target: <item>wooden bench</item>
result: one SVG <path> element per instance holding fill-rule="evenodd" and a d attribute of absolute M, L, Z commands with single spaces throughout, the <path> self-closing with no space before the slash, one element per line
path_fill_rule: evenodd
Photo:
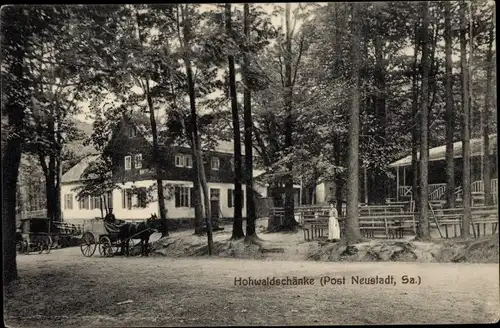
<path fill-rule="evenodd" d="M 414 214 L 404 214 L 394 214 L 370 216 L 360 216 L 359 219 L 360 229 L 363 235 L 368 238 L 375 238 L 375 232 L 384 232 L 386 239 L 395 238 L 403 238 L 406 231 L 407 232 L 415 232 L 416 228 Z"/>
<path fill-rule="evenodd" d="M 359 209 L 359 215 L 362 216 L 368 216 L 386 214 L 388 215 L 393 214 L 404 213 L 404 211 L 405 205 L 371 205 L 367 206 L 360 206 Z"/>
<path fill-rule="evenodd" d="M 304 217 L 302 225 L 304 236 L 304 240 L 308 241 L 317 238 L 322 238 L 326 237 L 324 232 L 328 233 L 329 223 L 329 215 L 324 215 L 314 216 L 308 215 Z"/>
<path fill-rule="evenodd" d="M 474 237 L 477 238 L 481 236 L 481 227 L 483 227 L 483 235 L 487 235 L 487 227 L 490 223 L 492 228 L 492 234 L 495 234 L 498 227 L 498 211 L 496 206 L 480 206 L 476 207 L 471 207 L 471 224 Z M 449 228 L 453 227 L 454 236 L 458 237 L 459 235 L 457 231 L 461 231 L 463 221 L 464 209 L 462 208 L 453 208 L 449 209 L 434 210 L 434 215 L 437 220 L 439 225 L 444 226 L 445 230 L 445 238 L 450 238 Z"/>

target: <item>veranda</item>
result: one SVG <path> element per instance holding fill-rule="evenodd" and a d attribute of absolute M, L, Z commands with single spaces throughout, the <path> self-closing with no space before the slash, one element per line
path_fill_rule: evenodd
<path fill-rule="evenodd" d="M 484 179 L 483 164 L 487 155 L 489 157 L 490 169 L 490 189 L 494 203 L 498 205 L 498 171 L 497 134 L 492 134 L 490 138 L 488 153 L 484 150 L 482 139 L 470 139 L 471 151 L 471 188 L 472 192 L 473 206 L 484 204 Z M 429 178 L 428 183 L 429 201 L 445 203 L 446 194 L 446 145 L 429 149 Z M 403 201 L 412 199 L 412 183 L 413 179 L 412 160 L 412 156 L 409 155 L 389 165 L 389 167 L 394 168 L 396 172 L 396 190 L 395 201 Z M 454 158 L 455 192 L 457 204 L 460 204 L 462 197 L 462 176 L 463 170 L 462 147 L 462 141 L 454 142 Z"/>

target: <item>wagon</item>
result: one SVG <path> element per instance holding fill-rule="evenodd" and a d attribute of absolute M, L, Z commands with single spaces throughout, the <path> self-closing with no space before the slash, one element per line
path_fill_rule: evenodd
<path fill-rule="evenodd" d="M 50 233 L 50 224 L 51 220 L 47 218 L 28 218 L 26 219 L 21 219 L 17 228 L 16 237 L 16 249 L 19 254 L 28 254 L 33 251 L 40 254 L 44 252 L 48 254 L 51 250 L 53 243 Z"/>
<path fill-rule="evenodd" d="M 118 254 L 120 248 L 124 243 L 128 242 L 128 247 L 123 247 L 124 255 L 129 256 L 134 247 L 134 243 L 133 239 L 137 234 L 121 241 L 119 235 L 119 230 L 117 226 L 106 222 L 100 218 L 95 218 L 84 223 L 83 228 L 83 234 L 81 238 L 80 247 L 82 254 L 87 257 L 93 256 L 97 248 L 101 256 L 108 257 Z"/>

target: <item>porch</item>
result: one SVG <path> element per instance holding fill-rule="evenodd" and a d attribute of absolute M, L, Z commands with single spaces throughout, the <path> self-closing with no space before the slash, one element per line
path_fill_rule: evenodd
<path fill-rule="evenodd" d="M 444 200 L 446 192 L 446 183 L 439 183 L 435 184 L 429 184 L 428 187 L 429 200 L 434 201 Z M 473 200 L 478 201 L 484 200 L 484 185 L 483 181 L 480 180 L 472 182 L 471 189 Z M 408 199 L 412 199 L 412 186 L 404 185 L 398 185 L 396 197 L 396 201 Z M 498 203 L 498 178 L 490 179 L 490 188 L 493 200 L 496 203 Z M 461 186 L 457 186 L 455 189 L 456 200 L 461 200 L 463 191 Z"/>

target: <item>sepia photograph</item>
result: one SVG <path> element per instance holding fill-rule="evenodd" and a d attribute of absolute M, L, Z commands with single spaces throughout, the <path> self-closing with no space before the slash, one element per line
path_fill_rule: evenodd
<path fill-rule="evenodd" d="M 84 327 L 312 326 L 497 323 L 500 319 L 496 41 L 496 4 L 493 0 L 405 1 L 269 3 L 198 3 L 2 5 L 0 10 L 1 62 L 1 115 L 3 321 L 8 328 Z"/>

